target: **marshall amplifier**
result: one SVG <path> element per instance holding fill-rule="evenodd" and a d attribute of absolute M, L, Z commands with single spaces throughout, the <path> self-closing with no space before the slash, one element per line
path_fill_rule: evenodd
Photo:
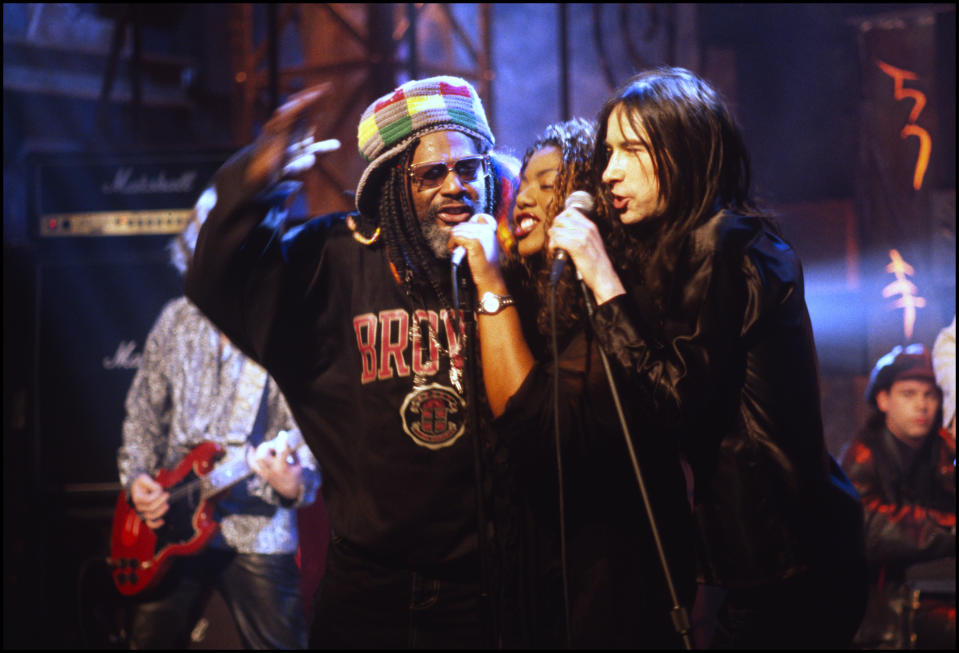
<path fill-rule="evenodd" d="M 35 254 L 34 420 L 37 433 L 38 466 L 51 487 L 73 494 L 119 490 L 116 464 L 126 395 L 141 358 L 146 337 L 165 302 L 183 293 L 181 276 L 168 260 L 167 245 L 190 218 L 195 201 L 230 152 L 205 153 L 67 154 L 36 154 L 31 157 L 28 216 Z"/>
<path fill-rule="evenodd" d="M 193 204 L 218 167 L 225 161 L 229 153 L 111 154 L 36 154 L 32 156 L 31 212 L 35 220 L 31 226 L 34 234 L 42 239 L 78 237 L 166 235 L 179 233 L 190 216 Z"/>

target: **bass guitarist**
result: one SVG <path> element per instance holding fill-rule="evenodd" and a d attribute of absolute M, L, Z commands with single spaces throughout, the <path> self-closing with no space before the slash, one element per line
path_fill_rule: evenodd
<path fill-rule="evenodd" d="M 210 499 L 218 531 L 194 552 L 172 558 L 166 571 L 136 596 L 130 634 L 132 648 L 185 649 L 211 590 L 219 591 L 231 612 L 244 648 L 269 649 L 306 648 L 306 629 L 296 557 L 298 538 L 296 509 L 313 503 L 321 480 L 317 462 L 300 436 L 284 398 L 272 377 L 233 346 L 187 298 L 181 296 L 167 303 L 147 338 L 142 361 L 127 396 L 122 445 L 118 453 L 119 478 L 139 519 L 155 533 L 158 550 L 174 543 L 193 542 L 194 529 L 200 529 L 195 496 L 183 496 L 172 483 L 165 487 L 158 479 L 204 449 L 196 449 L 206 441 L 219 445 L 206 470 L 188 462 L 200 476 L 211 467 L 240 464 L 249 475 Z M 172 263 L 183 273 L 191 256 L 200 222 L 197 218 L 170 244 Z M 206 195 L 197 204 L 197 214 L 203 218 Z M 136 568 L 136 560 L 113 560 Z"/>

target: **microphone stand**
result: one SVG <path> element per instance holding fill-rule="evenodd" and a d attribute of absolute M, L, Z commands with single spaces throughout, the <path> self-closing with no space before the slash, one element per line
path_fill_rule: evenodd
<path fill-rule="evenodd" d="M 647 515 L 672 604 L 670 615 L 674 628 L 681 637 L 685 650 L 693 650 L 690 636 L 690 622 L 685 608 L 679 601 L 663 547 L 652 507 L 638 462 L 613 375 L 605 352 L 602 346 L 597 345 L 617 412 L 631 462 Z M 588 317 L 591 323 L 595 309 L 590 291 L 581 276 L 577 275 L 582 289 Z"/>
<path fill-rule="evenodd" d="M 465 341 L 462 353 L 468 417 L 467 426 L 473 442 L 474 460 L 474 476 L 477 507 L 477 530 L 480 565 L 480 611 L 487 629 L 488 644 L 489 648 L 498 648 L 499 630 L 497 611 L 494 607 L 490 589 L 491 562 L 488 545 L 486 504 L 484 494 L 482 447 L 480 440 L 477 387 L 478 383 L 478 362 L 476 356 L 476 348 L 475 287 L 469 274 L 459 275 L 459 265 L 451 265 L 454 311 L 460 310 L 460 296 L 463 297 L 463 312 L 465 327 Z"/>
<path fill-rule="evenodd" d="M 551 282 L 550 307 L 552 342 L 552 349 L 554 360 L 553 391 L 554 446 L 556 457 L 557 485 L 557 493 L 559 525 L 560 560 L 561 570 L 563 605 L 566 645 L 567 650 L 573 648 L 568 585 L 568 573 L 566 539 L 564 475 L 563 468 L 562 445 L 560 431 L 560 421 L 559 404 L 560 400 L 559 379 L 559 363 L 558 338 L 556 324 L 556 289 L 555 282 Z M 562 261 L 556 258 L 561 264 L 557 266 L 554 262 L 554 278 L 557 279 L 562 270 Z"/>

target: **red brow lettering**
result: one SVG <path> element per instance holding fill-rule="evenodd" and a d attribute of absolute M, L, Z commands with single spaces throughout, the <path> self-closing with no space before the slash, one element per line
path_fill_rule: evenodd
<path fill-rule="evenodd" d="M 380 312 L 380 339 L 381 337 L 379 380 L 391 379 L 392 372 L 389 362 L 391 357 L 394 361 L 398 376 L 409 376 L 410 370 L 403 357 L 403 353 L 408 343 L 408 313 L 401 309 L 394 309 Z M 393 337 L 393 327 L 395 323 L 396 330 L 395 341 Z"/>
<path fill-rule="evenodd" d="M 354 317 L 353 324 L 357 344 L 361 358 L 363 370 L 361 376 L 361 383 L 365 384 L 376 380 L 376 356 L 375 341 L 377 320 L 375 314 L 369 313 Z"/>
<path fill-rule="evenodd" d="M 438 352 L 437 345 L 429 335 L 430 330 L 435 334 L 438 330 L 438 317 L 435 312 L 419 309 L 414 312 L 414 319 L 419 326 L 423 338 L 414 338 L 412 349 L 412 367 L 414 374 L 433 375 L 438 371 Z M 423 349 L 422 342 L 424 338 L 429 343 L 429 358 L 423 362 Z M 428 319 L 429 329 L 422 323 Z"/>

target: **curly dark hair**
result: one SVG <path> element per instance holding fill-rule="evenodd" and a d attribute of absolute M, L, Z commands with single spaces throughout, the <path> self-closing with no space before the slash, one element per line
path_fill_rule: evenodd
<path fill-rule="evenodd" d="M 532 156 L 546 147 L 554 147 L 560 152 L 562 165 L 554 183 L 554 195 L 546 212 L 548 217 L 542 227 L 549 230 L 554 216 L 562 212 L 566 197 L 574 191 L 584 190 L 593 195 L 597 182 L 591 164 L 594 142 L 595 124 L 583 118 L 575 118 L 562 122 L 550 124 L 526 151 L 522 159 L 521 174 L 526 168 Z M 520 261 L 530 288 L 538 300 L 537 327 L 543 335 L 551 333 L 549 304 L 550 290 L 550 267 L 545 249 Z M 556 287 L 557 329 L 560 333 L 567 333 L 584 318 L 585 307 L 579 286 L 572 265 L 567 265 Z"/>

